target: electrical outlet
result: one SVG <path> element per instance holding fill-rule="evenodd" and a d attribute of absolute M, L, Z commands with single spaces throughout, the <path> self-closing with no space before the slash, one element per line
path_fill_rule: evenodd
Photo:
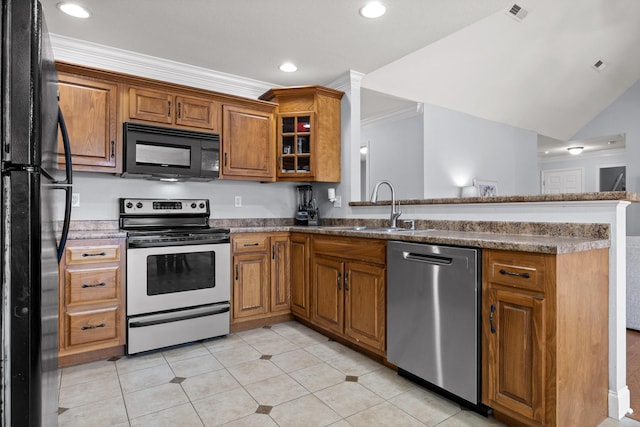
<path fill-rule="evenodd" d="M 72 193 L 72 207 L 79 207 L 80 205 L 80 194 L 78 193 Z"/>
<path fill-rule="evenodd" d="M 333 203 L 334 208 L 340 208 L 342 206 L 341 203 L 341 196 L 339 195 L 337 195 L 334 202 Z"/>
<path fill-rule="evenodd" d="M 242 207 L 242 197 L 240 196 L 235 196 L 235 202 L 234 200 L 235 206 L 236 207 Z"/>

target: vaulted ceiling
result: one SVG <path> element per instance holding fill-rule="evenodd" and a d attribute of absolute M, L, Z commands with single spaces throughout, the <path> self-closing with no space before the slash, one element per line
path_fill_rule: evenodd
<path fill-rule="evenodd" d="M 387 14 L 376 20 L 367 20 L 357 13 L 365 0 L 188 0 L 77 0 L 91 11 L 92 17 L 84 21 L 69 17 L 56 10 L 60 0 L 42 0 L 50 33 L 136 52 L 283 86 L 329 83 L 350 69 L 364 73 L 363 87 L 535 131 L 554 138 L 567 139 L 640 78 L 640 3 L 636 0 L 524 0 L 516 2 L 529 13 L 520 21 L 509 15 L 513 0 L 386 0 Z M 282 73 L 277 67 L 284 61 L 293 61 L 300 67 L 296 73 Z M 591 66 L 600 59 L 606 67 L 597 71 Z"/>

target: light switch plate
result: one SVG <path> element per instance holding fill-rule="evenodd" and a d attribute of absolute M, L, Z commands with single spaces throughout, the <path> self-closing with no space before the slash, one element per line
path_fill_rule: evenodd
<path fill-rule="evenodd" d="M 240 196 L 235 196 L 235 202 L 234 200 L 235 206 L 236 207 L 242 207 L 242 197 Z"/>
<path fill-rule="evenodd" d="M 80 205 L 80 194 L 78 193 L 72 193 L 72 207 L 79 207 Z"/>
<path fill-rule="evenodd" d="M 340 208 L 342 206 L 341 201 L 341 196 L 339 195 L 337 195 L 334 202 L 333 203 L 334 208 Z"/>

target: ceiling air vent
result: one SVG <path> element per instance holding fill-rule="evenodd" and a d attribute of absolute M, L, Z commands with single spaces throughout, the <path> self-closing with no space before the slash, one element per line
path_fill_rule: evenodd
<path fill-rule="evenodd" d="M 513 4 L 509 11 L 506 14 L 512 17 L 518 21 L 522 21 L 528 14 L 528 11 L 517 4 Z"/>
<path fill-rule="evenodd" d="M 606 63 L 602 60 L 597 60 L 592 66 L 595 70 L 599 71 L 603 70 L 606 66 Z"/>

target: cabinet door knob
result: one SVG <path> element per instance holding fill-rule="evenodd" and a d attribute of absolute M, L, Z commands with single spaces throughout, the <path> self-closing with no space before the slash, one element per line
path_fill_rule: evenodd
<path fill-rule="evenodd" d="M 239 269 L 238 264 L 235 264 L 235 280 L 237 281 L 239 277 Z"/>
<path fill-rule="evenodd" d="M 110 157 L 113 159 L 115 156 L 115 141 L 113 140 L 110 141 L 111 150 Z"/>
<path fill-rule="evenodd" d="M 342 274 L 340 273 L 338 273 L 337 280 L 337 284 L 338 290 L 341 290 L 342 288 L 342 284 L 341 286 L 342 280 Z"/>
<path fill-rule="evenodd" d="M 178 111 L 177 118 L 181 118 L 181 104 L 180 102 L 176 105 L 178 105 Z"/>
<path fill-rule="evenodd" d="M 349 272 L 345 273 L 344 280 L 344 284 L 346 292 L 347 291 L 349 291 L 348 278 L 348 273 Z"/>
<path fill-rule="evenodd" d="M 168 101 L 168 115 L 166 116 L 171 117 L 171 101 Z"/>

